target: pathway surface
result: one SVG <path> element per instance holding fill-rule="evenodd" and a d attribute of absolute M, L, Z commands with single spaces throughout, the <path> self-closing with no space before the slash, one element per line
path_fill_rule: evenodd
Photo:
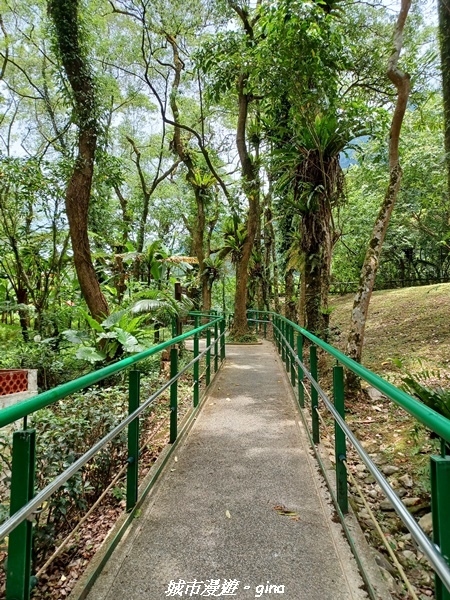
<path fill-rule="evenodd" d="M 227 360 L 215 381 L 196 422 L 177 452 L 126 538 L 118 547 L 88 596 L 88 600 L 162 600 L 170 597 L 195 598 L 216 597 L 243 600 L 254 598 L 293 600 L 359 600 L 367 597 L 339 524 L 333 523 L 333 513 L 310 453 L 283 367 L 272 344 L 265 342 L 258 346 L 227 346 Z"/>

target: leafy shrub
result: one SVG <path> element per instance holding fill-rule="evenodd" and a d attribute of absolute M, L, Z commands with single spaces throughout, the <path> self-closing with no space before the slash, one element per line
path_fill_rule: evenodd
<path fill-rule="evenodd" d="M 77 378 L 85 373 L 85 366 L 78 361 L 72 348 L 55 347 L 54 344 L 47 340 L 41 341 L 37 336 L 37 341 L 24 342 L 23 340 L 18 340 L 13 344 L 6 344 L 2 350 L 0 357 L 0 368 L 13 368 L 38 369 L 38 386 L 40 391 L 44 391 L 71 380 Z"/>
<path fill-rule="evenodd" d="M 402 380 L 403 384 L 402 388 L 407 392 L 414 396 L 430 408 L 450 419 L 450 390 L 442 385 L 449 386 L 450 382 L 449 376 L 437 370 L 433 370 L 423 369 L 417 372 L 413 373 L 406 370 L 401 361 L 396 360 L 395 363 L 403 372 Z"/>
<path fill-rule="evenodd" d="M 87 392 L 73 396 L 35 413 L 30 420 L 30 425 L 36 429 L 36 489 L 42 489 L 123 419 L 127 410 L 127 396 L 126 389 L 114 388 L 95 388 Z M 126 432 L 124 431 L 111 442 L 50 498 L 44 509 L 37 517 L 37 525 L 35 531 L 35 552 L 38 557 L 43 555 L 53 546 L 56 539 L 72 528 L 78 519 L 97 498 L 127 458 L 126 443 Z"/>
<path fill-rule="evenodd" d="M 146 339 L 146 334 L 142 326 L 143 317 L 131 317 L 128 310 L 114 312 L 100 323 L 91 317 L 88 313 L 81 311 L 89 326 L 89 331 L 67 330 L 62 333 L 66 340 L 78 346 L 76 358 L 92 363 L 110 361 L 118 358 L 125 353 L 129 354 L 143 351 L 148 347 L 141 343 Z"/>

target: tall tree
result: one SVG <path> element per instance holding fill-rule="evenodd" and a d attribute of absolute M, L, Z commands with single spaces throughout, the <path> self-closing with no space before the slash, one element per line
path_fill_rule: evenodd
<path fill-rule="evenodd" d="M 402 0 L 400 10 L 395 28 L 393 42 L 394 48 L 388 62 L 387 76 L 397 89 L 397 98 L 394 112 L 391 123 L 389 145 L 389 181 L 387 190 L 374 226 L 361 271 L 358 289 L 354 299 L 351 322 L 346 351 L 349 356 L 360 363 L 364 339 L 364 334 L 370 300 L 374 285 L 384 240 L 391 216 L 400 188 L 402 176 L 402 170 L 399 159 L 399 149 L 400 133 L 410 92 L 410 75 L 401 70 L 398 65 L 403 43 L 403 32 L 411 4 L 411 0 Z M 350 372 L 348 376 L 348 383 L 351 388 L 357 386 L 359 380 Z"/>
<path fill-rule="evenodd" d="M 300 317 L 307 328 L 319 334 L 326 330 L 328 286 L 332 249 L 334 240 L 332 208 L 342 196 L 343 177 L 339 162 L 339 154 L 354 134 L 355 112 L 342 107 L 338 83 L 340 74 L 347 66 L 349 52 L 345 48 L 343 31 L 330 3 L 305 4 L 296 0 L 284 0 L 275 5 L 261 6 L 261 17 L 258 25 L 261 31 L 258 47 L 258 72 L 267 134 L 272 142 L 271 169 L 273 173 L 275 192 L 286 212 L 294 210 L 302 218 L 297 220 L 300 233 L 299 248 L 302 258 Z M 292 292 L 293 273 L 287 273 L 287 285 L 290 296 Z M 291 246 L 288 240 L 283 246 Z"/>
<path fill-rule="evenodd" d="M 109 313 L 108 305 L 100 287 L 92 259 L 88 233 L 88 214 L 98 136 L 98 107 L 94 79 L 83 42 L 79 11 L 80 5 L 79 0 L 49 0 L 48 6 L 49 14 L 54 26 L 56 44 L 60 59 L 72 91 L 75 121 L 78 128 L 77 155 L 66 191 L 66 209 L 69 225 L 75 267 L 81 290 L 92 316 L 100 321 Z"/>
<path fill-rule="evenodd" d="M 448 193 L 450 199 L 450 0 L 438 0 L 439 30 L 441 58 L 441 65 L 444 107 L 444 119 L 445 143 L 448 185 Z"/>

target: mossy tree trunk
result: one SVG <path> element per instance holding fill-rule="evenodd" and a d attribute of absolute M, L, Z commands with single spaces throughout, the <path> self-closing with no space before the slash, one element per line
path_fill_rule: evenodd
<path fill-rule="evenodd" d="M 106 300 L 101 290 L 92 259 L 88 234 L 88 214 L 98 134 L 98 111 L 94 81 L 82 43 L 78 0 L 50 0 L 48 4 L 49 14 L 54 26 L 57 49 L 73 95 L 74 113 L 75 120 L 78 127 L 77 156 L 66 190 L 65 201 L 74 258 L 74 263 L 81 290 L 90 312 L 95 319 L 102 320 L 109 312 Z"/>

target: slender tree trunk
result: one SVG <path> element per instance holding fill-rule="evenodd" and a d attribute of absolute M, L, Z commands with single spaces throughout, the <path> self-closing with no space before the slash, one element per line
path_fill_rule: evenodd
<path fill-rule="evenodd" d="M 29 330 L 28 332 L 29 324 L 29 318 L 26 309 L 21 309 L 18 310 L 19 315 L 19 319 L 23 340 L 27 343 L 29 340 Z M 25 306 L 28 304 L 28 296 L 27 289 L 21 286 L 19 286 L 16 291 L 17 302 Z"/>
<path fill-rule="evenodd" d="M 279 285 L 279 271 L 277 257 L 276 253 L 275 238 L 273 226 L 271 223 L 270 227 L 272 231 L 272 237 L 273 241 L 272 246 L 272 253 L 273 275 L 273 286 L 274 306 L 275 312 L 280 313 L 280 309 L 279 292 L 280 294 Z"/>
<path fill-rule="evenodd" d="M 264 267 L 262 287 L 263 304 L 264 310 L 270 310 L 270 300 L 272 285 L 271 269 L 272 255 L 272 246 L 274 242 L 272 235 L 271 225 L 272 217 L 272 213 L 270 205 L 270 190 L 267 200 L 267 205 L 264 212 Z"/>
<path fill-rule="evenodd" d="M 236 144 L 238 152 L 243 182 L 243 188 L 249 204 L 247 219 L 247 236 L 243 246 L 241 256 L 236 269 L 236 288 L 234 302 L 234 320 L 231 333 L 236 339 L 249 332 L 246 313 L 247 301 L 248 267 L 260 217 L 260 196 L 259 161 L 252 157 L 247 146 L 247 122 L 249 111 L 249 105 L 252 99 L 247 92 L 249 73 L 242 72 L 239 76 L 237 83 L 238 105 L 238 115 L 236 133 Z M 255 15 L 251 20 L 247 7 L 243 8 L 232 0 L 229 0 L 229 5 L 239 17 L 249 45 L 254 46 L 255 42 L 253 28 L 260 15 Z"/>
<path fill-rule="evenodd" d="M 236 141 L 241 167 L 245 191 L 249 206 L 247 218 L 247 236 L 242 249 L 241 257 L 237 265 L 236 274 L 235 311 L 232 334 L 236 339 L 249 332 L 246 313 L 247 305 L 248 266 L 258 226 L 259 214 L 259 197 L 260 191 L 258 173 L 258 167 L 252 159 L 248 150 L 246 138 L 246 129 L 249 106 L 249 97 L 245 92 L 247 77 L 243 74 L 239 77 L 238 88 L 239 108 Z"/>
<path fill-rule="evenodd" d="M 102 293 L 92 260 L 88 232 L 88 212 L 94 167 L 95 154 L 97 143 L 97 109 L 94 83 L 87 60 L 81 45 L 81 33 L 79 25 L 78 0 L 49 0 L 49 13 L 55 28 L 57 46 L 63 66 L 72 89 L 78 128 L 78 155 L 66 191 L 66 210 L 68 219 L 76 272 L 82 292 L 90 312 L 95 319 L 100 320 L 109 312 L 106 300 Z"/>
<path fill-rule="evenodd" d="M 439 30 L 441 58 L 442 85 L 443 89 L 444 113 L 444 121 L 445 145 L 448 183 L 448 193 L 450 199 L 450 0 L 438 0 Z"/>
<path fill-rule="evenodd" d="M 170 97 L 170 104 L 175 123 L 174 129 L 173 146 L 175 151 L 179 158 L 179 162 L 183 162 L 187 169 L 187 180 L 190 184 L 193 190 L 195 196 L 197 211 L 195 224 L 190 229 L 192 237 L 192 250 L 198 260 L 199 272 L 199 279 L 201 283 L 202 309 L 208 311 L 211 307 L 211 291 L 209 283 L 205 275 L 205 236 L 206 230 L 205 189 L 196 183 L 198 172 L 192 154 L 186 146 L 181 134 L 181 127 L 177 125 L 180 121 L 180 113 L 177 101 L 177 96 L 181 80 L 181 74 L 184 67 L 183 63 L 179 55 L 179 49 L 176 40 L 173 36 L 167 36 L 167 40 L 172 47 L 173 59 L 175 74 L 172 86 L 172 91 Z"/>
<path fill-rule="evenodd" d="M 296 322 L 296 304 L 295 300 L 294 277 L 294 269 L 288 269 L 285 274 L 285 314 L 286 318 L 292 321 Z"/>
<path fill-rule="evenodd" d="M 402 174 L 399 158 L 399 138 L 410 90 L 410 76 L 398 69 L 398 61 L 403 41 L 403 31 L 412 0 L 402 0 L 401 7 L 394 34 L 394 50 L 389 60 L 387 74 L 397 89 L 397 100 L 390 131 L 389 156 L 389 184 L 377 218 L 375 223 L 360 276 L 359 286 L 354 299 L 351 322 L 351 326 L 346 351 L 349 356 L 360 363 L 364 339 L 364 334 L 368 311 L 383 244 L 385 236 L 400 187 Z M 359 380 L 349 371 L 347 382 L 350 388 L 358 388 Z"/>

